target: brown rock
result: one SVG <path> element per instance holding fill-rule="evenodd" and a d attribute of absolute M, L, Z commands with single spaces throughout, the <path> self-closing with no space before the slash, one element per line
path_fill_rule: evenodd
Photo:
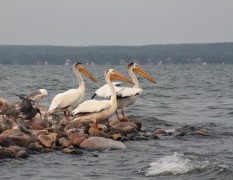
<path fill-rule="evenodd" d="M 15 130 L 10 129 L 12 130 L 7 130 L 3 132 L 0 136 L 0 139 L 4 138 L 3 139 L 7 137 L 8 139 L 9 137 L 9 141 L 11 141 L 15 143 L 15 145 L 23 147 L 26 147 L 27 148 L 31 142 L 32 142 L 36 139 L 35 138 L 33 135 L 29 135 L 19 131 Z"/>
<path fill-rule="evenodd" d="M 208 133 L 208 131 L 206 129 L 202 128 L 201 128 L 197 130 L 196 129 L 195 133 L 201 135 L 207 135 Z"/>
<path fill-rule="evenodd" d="M 38 136 L 38 139 L 40 143 L 44 146 L 48 148 L 53 148 L 55 145 L 55 143 L 57 139 L 57 135 L 56 133 L 52 133 L 48 135 L 46 135 L 42 134 Z"/>
<path fill-rule="evenodd" d="M 168 135 L 168 133 L 164 130 L 160 128 L 157 128 L 152 132 L 156 135 Z"/>
<path fill-rule="evenodd" d="M 78 155 L 83 154 L 83 152 L 79 150 L 74 149 L 72 148 L 68 147 L 62 150 L 63 153 L 72 154 Z"/>
<path fill-rule="evenodd" d="M 88 132 L 90 136 L 94 136 L 107 138 L 111 137 L 109 135 L 103 132 L 98 129 L 91 127 Z"/>
<path fill-rule="evenodd" d="M 125 134 L 130 134 L 136 131 L 137 131 L 138 128 L 136 124 L 133 123 L 128 121 L 124 122 L 118 121 L 120 122 L 116 123 L 112 126 L 112 129 L 118 130 L 124 133 Z"/>
<path fill-rule="evenodd" d="M 0 137 L 0 146 L 4 147 L 8 147 L 16 145 L 12 140 L 12 139 L 6 136 L 4 137 Z"/>
<path fill-rule="evenodd" d="M 68 139 L 70 140 L 71 145 L 73 145 L 75 147 L 79 147 L 80 144 L 85 140 L 86 140 L 86 138 L 84 134 L 78 133 L 74 133 L 70 135 L 69 135 Z"/>
<path fill-rule="evenodd" d="M 14 152 L 16 158 L 28 158 L 29 156 L 29 155 L 24 148 L 17 146 L 13 146 L 9 147 L 9 151 L 10 149 L 13 153 Z"/>
<path fill-rule="evenodd" d="M 26 122 L 27 125 L 31 126 L 32 129 L 37 130 L 43 130 L 45 128 L 50 126 L 50 125 L 47 120 L 38 118 L 35 118 L 31 119 L 32 120 Z"/>
<path fill-rule="evenodd" d="M 13 124 L 13 122 L 5 115 L 0 115 L 0 133 L 4 132 L 4 131 L 12 128 Z"/>
<path fill-rule="evenodd" d="M 9 158 L 15 158 L 15 156 L 14 152 L 13 152 L 7 148 L 3 147 L 4 148 L 0 147 L 0 159 Z"/>
<path fill-rule="evenodd" d="M 38 152 L 42 150 L 43 149 L 43 145 L 39 142 L 33 142 L 35 143 L 31 143 L 28 148 L 33 151 L 37 151 Z"/>
<path fill-rule="evenodd" d="M 66 139 L 68 138 L 63 137 L 59 139 L 59 144 L 63 146 L 64 147 L 68 147 L 72 145 L 70 141 L 71 140 Z"/>
<path fill-rule="evenodd" d="M 121 134 L 119 133 L 115 134 L 113 134 L 112 136 L 112 140 L 113 139 L 117 141 L 120 141 L 122 138 Z"/>
<path fill-rule="evenodd" d="M 97 150 L 114 149 L 126 149 L 126 148 L 125 144 L 121 143 L 123 142 L 115 141 L 111 139 L 100 137 L 91 137 L 87 139 L 80 144 L 80 148 L 81 148 L 89 150 Z"/>
<path fill-rule="evenodd" d="M 0 96 L 0 109 L 5 109 L 10 107 L 10 105 L 8 101 L 7 100 Z"/>

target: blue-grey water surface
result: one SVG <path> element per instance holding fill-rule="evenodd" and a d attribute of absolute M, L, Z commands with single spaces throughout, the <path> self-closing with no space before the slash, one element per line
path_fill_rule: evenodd
<path fill-rule="evenodd" d="M 1 174 L 0 179 L 31 179 L 35 180 L 46 179 L 144 179 L 154 179 L 158 180 L 167 179 L 177 180 L 184 179 L 201 180 L 214 179 L 233 179 L 233 134 L 232 130 L 233 126 L 233 65 L 211 65 L 207 64 L 206 66 L 198 65 L 177 65 L 143 66 L 141 67 L 156 79 L 157 83 L 156 85 L 138 76 L 140 85 L 143 90 L 143 94 L 134 104 L 126 110 L 126 115 L 134 119 L 139 119 L 142 123 L 142 129 L 151 131 L 156 127 L 161 127 L 168 131 L 173 131 L 180 129 L 187 131 L 197 128 L 204 128 L 208 130 L 208 136 L 203 136 L 195 134 L 191 134 L 181 137 L 165 136 L 160 139 L 135 141 L 125 142 L 127 150 L 108 150 L 101 152 L 90 152 L 84 151 L 84 155 L 69 155 L 58 152 L 30 155 L 28 159 L 0 160 L 0 170 Z M 0 68 L 0 95 L 8 100 L 12 103 L 20 100 L 10 93 L 28 94 L 35 89 L 46 88 L 50 94 L 39 103 L 48 107 L 53 97 L 58 93 L 78 86 L 78 84 L 71 66 L 2 66 Z M 86 85 L 86 93 L 85 100 L 90 98 L 98 87 L 104 84 L 103 75 L 108 66 L 87 66 L 87 69 L 95 76 L 99 83 L 95 84 L 85 77 L 84 78 Z M 126 66 L 110 66 L 126 76 L 128 76 Z M 99 156 L 94 158 L 93 153 Z M 115 119 L 114 115 L 111 119 Z"/>

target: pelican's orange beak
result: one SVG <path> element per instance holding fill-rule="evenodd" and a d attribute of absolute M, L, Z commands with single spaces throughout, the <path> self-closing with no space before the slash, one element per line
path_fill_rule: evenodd
<path fill-rule="evenodd" d="M 115 71 L 114 70 L 114 75 L 113 73 L 110 77 L 111 82 L 113 80 L 119 80 L 129 83 L 134 84 L 132 81 L 125 77 L 121 74 Z"/>
<path fill-rule="evenodd" d="M 97 80 L 88 72 L 86 68 L 82 67 L 84 68 L 80 68 L 79 71 L 81 72 L 90 79 L 94 82 L 97 83 Z"/>
<path fill-rule="evenodd" d="M 156 84 L 157 82 L 148 74 L 139 67 L 135 68 L 132 70 L 134 71 L 142 76 L 148 80 Z"/>

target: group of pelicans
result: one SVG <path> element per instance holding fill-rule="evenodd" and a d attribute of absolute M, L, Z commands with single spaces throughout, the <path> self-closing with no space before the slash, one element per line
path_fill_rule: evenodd
<path fill-rule="evenodd" d="M 97 84 L 97 81 L 87 70 L 81 63 L 77 63 L 73 64 L 73 70 L 77 78 L 79 83 L 79 87 L 75 89 L 71 89 L 66 91 L 62 93 L 57 94 L 53 99 L 50 105 L 48 112 L 50 114 L 57 112 L 64 112 L 64 117 L 68 111 L 68 118 L 72 114 L 75 121 L 88 122 L 93 122 L 93 128 L 98 128 L 97 124 L 99 121 L 109 119 L 115 112 L 118 120 L 127 120 L 124 111 L 125 108 L 133 104 L 136 100 L 141 94 L 142 90 L 139 86 L 138 80 L 135 73 L 137 73 L 153 83 L 157 82 L 148 74 L 139 67 L 140 66 L 133 62 L 128 65 L 128 73 L 131 78 L 131 80 L 128 79 L 114 69 L 110 69 L 106 70 L 104 75 L 106 83 L 107 83 L 96 91 L 91 100 L 89 100 L 82 102 L 85 95 L 85 84 L 83 79 L 81 73 L 86 76 L 91 80 Z M 37 92 L 31 95 L 27 98 L 31 98 L 35 97 L 33 101 L 37 101 L 48 94 L 45 89 L 41 89 Z M 133 84 L 133 87 L 120 87 L 121 82 L 111 82 L 114 80 L 118 80 L 123 81 L 127 83 Z M 105 98 L 105 100 L 95 100 L 93 99 L 96 95 Z M 117 114 L 117 109 L 121 109 L 122 118 Z"/>

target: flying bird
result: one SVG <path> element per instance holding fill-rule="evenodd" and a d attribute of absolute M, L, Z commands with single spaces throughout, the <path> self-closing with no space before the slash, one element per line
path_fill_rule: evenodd
<path fill-rule="evenodd" d="M 71 111 L 77 107 L 82 101 L 85 95 L 85 84 L 82 77 L 80 73 L 84 74 L 86 76 L 94 82 L 98 83 L 97 82 L 97 81 L 86 69 L 81 63 L 76 63 L 74 64 L 73 65 L 73 70 L 77 78 L 79 83 L 79 87 L 75 89 L 71 89 L 66 91 L 62 93 L 57 94 L 53 99 L 49 108 L 49 109 L 48 113 L 51 114 L 55 112 L 63 111 L 64 112 L 64 116 L 66 116 L 66 111 L 68 111 L 68 117 L 70 117 L 70 111 Z"/>
<path fill-rule="evenodd" d="M 117 110 L 116 111 L 116 115 L 119 121 L 120 120 L 128 120 L 125 115 L 124 110 L 127 107 L 133 104 L 142 93 L 144 91 L 140 88 L 138 80 L 134 72 L 136 72 L 137 73 L 151 82 L 156 84 L 156 81 L 148 74 L 139 67 L 139 65 L 133 62 L 129 64 L 127 68 L 128 69 L 128 73 L 131 78 L 133 83 L 134 83 L 133 87 L 120 87 L 118 86 L 122 83 L 118 82 L 115 82 L 114 87 L 116 91 L 117 99 L 117 109 L 121 109 L 122 118 L 119 117 Z M 92 97 L 93 99 L 97 94 L 99 97 L 108 98 L 110 97 L 110 92 L 109 88 L 106 83 L 105 85 L 99 88 Z"/>
<path fill-rule="evenodd" d="M 89 100 L 82 103 L 74 110 L 72 112 L 73 115 L 78 115 L 77 118 L 74 118 L 73 121 L 87 122 L 92 121 L 93 123 L 93 128 L 98 128 L 97 122 L 103 120 L 109 119 L 116 111 L 117 109 L 117 105 L 116 92 L 114 87 L 112 83 L 112 80 L 118 79 L 119 80 L 124 81 L 128 83 L 134 83 L 113 69 L 108 69 L 105 73 L 105 80 L 109 87 L 111 95 L 109 100 L 100 100 L 102 101 L 94 100 Z"/>

